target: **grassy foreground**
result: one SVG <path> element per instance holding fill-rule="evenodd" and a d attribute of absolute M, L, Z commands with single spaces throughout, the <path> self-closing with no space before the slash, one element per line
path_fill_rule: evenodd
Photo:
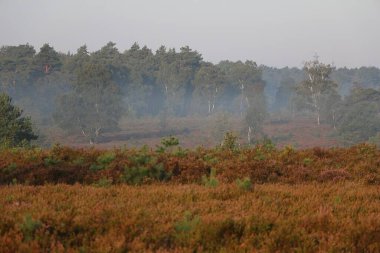
<path fill-rule="evenodd" d="M 114 185 L 106 187 L 83 186 L 78 184 L 67 185 L 24 186 L 18 185 L 0 187 L 0 252 L 174 252 L 335 252 L 380 252 L 380 189 L 376 186 L 347 181 L 336 183 L 278 184 L 267 183 L 255 185 L 252 191 L 245 191 L 234 184 L 223 183 L 214 188 L 193 184 L 182 185 L 170 184 L 153 184 L 140 186 Z"/>

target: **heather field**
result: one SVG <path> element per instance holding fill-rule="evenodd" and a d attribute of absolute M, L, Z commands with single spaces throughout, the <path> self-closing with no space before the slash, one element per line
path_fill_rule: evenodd
<path fill-rule="evenodd" d="M 167 138 L 155 149 L 144 147 L 140 149 L 119 148 L 110 150 L 78 149 L 56 146 L 49 150 L 35 149 L 4 149 L 0 151 L 0 252 L 328 252 L 380 252 L 380 151 L 373 145 L 363 144 L 348 148 L 313 149 L 298 150 L 288 147 L 277 149 L 270 142 L 247 148 L 235 146 L 233 142 L 217 148 L 188 150 L 178 147 L 176 138 Z"/>
<path fill-rule="evenodd" d="M 359 183 L 347 182 L 345 183 L 315 183 L 291 185 L 287 184 L 266 184 L 256 185 L 252 191 L 243 191 L 234 184 L 222 184 L 214 188 L 208 188 L 197 184 L 179 185 L 158 184 L 139 186 L 116 185 L 105 188 L 78 185 L 12 186 L 2 186 L 0 193 L 0 252 L 256 252 L 380 252 L 380 189 L 375 186 L 367 186 Z"/>

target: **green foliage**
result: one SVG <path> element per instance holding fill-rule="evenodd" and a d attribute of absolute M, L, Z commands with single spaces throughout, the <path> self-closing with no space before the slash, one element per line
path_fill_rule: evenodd
<path fill-rule="evenodd" d="M 113 181 L 112 179 L 108 178 L 102 178 L 100 179 L 92 185 L 94 185 L 96 187 L 110 187 L 112 185 Z"/>
<path fill-rule="evenodd" d="M 105 153 L 101 155 L 97 158 L 97 163 L 101 165 L 107 166 L 108 165 L 113 161 L 115 160 L 116 156 L 116 154 L 112 152 L 108 152 L 106 153 Z"/>
<path fill-rule="evenodd" d="M 210 172 L 209 178 L 205 175 L 202 176 L 202 184 L 207 187 L 214 188 L 218 186 L 219 184 L 219 182 L 217 178 L 216 177 L 216 169 L 214 168 L 212 168 Z"/>
<path fill-rule="evenodd" d="M 3 170 L 4 173 L 9 174 L 16 170 L 18 166 L 16 165 L 18 164 L 11 162 L 13 163 L 10 163 L 7 167 L 6 166 Z"/>
<path fill-rule="evenodd" d="M 206 154 L 203 158 L 203 160 L 212 165 L 216 164 L 218 162 L 218 158 L 217 158 L 210 154 Z"/>
<path fill-rule="evenodd" d="M 228 133 L 225 133 L 224 139 L 221 146 L 223 150 L 224 149 L 234 151 L 238 148 L 237 140 L 238 138 L 235 134 L 231 132 L 226 132 Z"/>
<path fill-rule="evenodd" d="M 298 99 L 299 103 L 299 107 L 303 109 L 306 108 L 315 113 L 316 115 L 318 126 L 320 123 L 320 117 L 322 112 L 328 113 L 333 110 L 336 103 L 340 99 L 337 93 L 337 83 L 332 80 L 330 76 L 334 68 L 333 66 L 319 62 L 317 57 L 313 60 L 305 62 L 304 69 L 307 78 L 300 83 L 299 83 L 296 89 L 296 93 L 300 99 Z"/>
<path fill-rule="evenodd" d="M 116 154 L 112 152 L 106 152 L 97 157 L 96 164 L 92 164 L 90 167 L 90 170 L 94 171 L 98 171 L 101 170 L 106 169 L 109 164 L 116 159 Z"/>
<path fill-rule="evenodd" d="M 89 170 L 96 172 L 94 171 L 99 171 L 105 169 L 105 166 L 101 164 L 91 164 L 89 169 L 91 169 Z"/>
<path fill-rule="evenodd" d="M 173 136 L 169 136 L 161 139 L 161 144 L 163 145 L 158 145 L 156 151 L 158 153 L 162 153 L 169 152 L 179 157 L 183 157 L 185 156 L 187 152 L 177 145 L 179 145 L 179 139 Z"/>
<path fill-rule="evenodd" d="M 190 211 L 186 211 L 182 220 L 178 221 L 174 226 L 175 231 L 178 233 L 185 233 L 187 234 L 195 230 L 198 225 L 200 224 L 200 220 L 199 216 L 193 215 Z"/>
<path fill-rule="evenodd" d="M 242 179 L 237 179 L 236 181 L 236 185 L 237 185 L 239 189 L 246 191 L 252 191 L 253 189 L 253 185 L 249 177 L 246 177 Z"/>
<path fill-rule="evenodd" d="M 35 233 L 42 225 L 42 223 L 38 220 L 33 219 L 31 215 L 29 214 L 28 214 L 24 217 L 23 222 L 20 226 L 20 229 L 23 235 L 24 240 L 27 241 L 34 239 Z"/>
<path fill-rule="evenodd" d="M 167 172 L 164 168 L 163 163 L 158 163 L 156 158 L 148 154 L 146 148 L 144 148 L 138 153 L 129 158 L 133 162 L 133 166 L 126 166 L 123 173 L 121 177 L 121 181 L 133 185 L 139 185 L 145 182 L 150 180 L 157 181 L 165 181 L 171 178 L 171 173 Z"/>
<path fill-rule="evenodd" d="M 380 92 L 373 89 L 356 88 L 351 91 L 350 95 L 345 98 L 337 113 L 340 117 L 337 117 L 337 126 L 338 134 L 344 144 L 351 145 L 361 142 L 367 141 L 374 138 L 380 130 L 380 118 L 379 114 L 380 104 Z"/>
<path fill-rule="evenodd" d="M 313 159 L 309 158 L 306 157 L 305 159 L 304 157 L 303 164 L 306 166 L 310 165 L 313 161 Z"/>
<path fill-rule="evenodd" d="M 177 146 L 179 145 L 179 141 L 178 138 L 177 138 L 173 136 L 169 136 L 171 137 L 164 138 L 161 140 L 161 144 L 166 148 Z"/>
<path fill-rule="evenodd" d="M 53 166 L 59 164 L 61 161 L 57 158 L 53 156 L 49 156 L 45 158 L 44 161 L 45 166 L 50 167 L 48 166 Z"/>
<path fill-rule="evenodd" d="M 144 179 L 148 177 L 149 177 L 149 169 L 144 167 L 125 167 L 124 172 L 122 176 L 121 181 L 131 185 L 138 185 L 142 184 Z"/>
<path fill-rule="evenodd" d="M 34 133 L 32 127 L 31 119 L 27 117 L 23 117 L 21 116 L 23 112 L 22 110 L 12 104 L 12 99 L 7 95 L 3 93 L 0 93 L 0 147 L 22 147 L 29 146 L 31 141 L 37 139 L 37 137 Z"/>
<path fill-rule="evenodd" d="M 78 157 L 72 161 L 72 164 L 76 166 L 80 166 L 84 165 L 85 161 L 84 157 Z"/>
<path fill-rule="evenodd" d="M 75 84 L 71 92 L 62 95 L 58 98 L 56 110 L 53 116 L 56 123 L 62 128 L 70 132 L 81 133 L 83 137 L 87 138 L 91 144 L 96 142 L 99 137 L 103 132 L 117 129 L 119 120 L 122 113 L 122 100 L 120 87 L 112 80 L 112 71 L 106 65 L 98 63 L 90 63 L 86 62 L 79 67 Z"/>

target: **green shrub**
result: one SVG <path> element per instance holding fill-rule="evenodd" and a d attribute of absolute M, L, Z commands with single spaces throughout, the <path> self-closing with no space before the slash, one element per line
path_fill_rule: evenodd
<path fill-rule="evenodd" d="M 36 230 L 41 227 L 42 223 L 40 221 L 36 220 L 33 219 L 30 214 L 27 214 L 24 218 L 23 222 L 20 226 L 20 229 L 23 235 L 25 241 L 29 241 L 33 239 L 35 234 Z"/>
<path fill-rule="evenodd" d="M 216 172 L 215 168 L 212 168 L 210 172 L 210 176 L 208 177 L 205 175 L 202 176 L 202 181 L 203 185 L 207 187 L 214 188 L 218 186 L 219 182 L 216 177 Z"/>
<path fill-rule="evenodd" d="M 111 152 L 106 152 L 108 153 L 105 153 L 101 155 L 97 158 L 97 163 L 105 166 L 109 165 L 112 161 L 114 161 L 116 157 L 115 153 Z"/>
<path fill-rule="evenodd" d="M 246 177 L 245 178 L 241 180 L 242 179 L 237 179 L 236 181 L 236 185 L 237 185 L 239 189 L 246 191 L 252 191 L 253 189 L 253 185 L 250 179 L 251 178 Z"/>
<path fill-rule="evenodd" d="M 303 163 L 305 166 L 309 165 L 314 161 L 310 158 L 304 158 Z"/>
<path fill-rule="evenodd" d="M 85 159 L 83 157 L 80 157 L 76 158 L 76 159 L 72 161 L 72 164 L 76 166 L 81 166 L 85 163 Z"/>
<path fill-rule="evenodd" d="M 10 163 L 8 166 L 3 169 L 3 172 L 7 174 L 11 173 L 15 170 L 16 170 L 18 166 L 17 165 L 16 163 Z"/>
<path fill-rule="evenodd" d="M 190 233 L 190 232 L 195 230 L 196 227 L 200 224 L 200 220 L 199 216 L 193 216 L 191 212 L 190 211 L 186 211 L 182 220 L 178 221 L 174 226 L 176 232 L 179 233 Z"/>
<path fill-rule="evenodd" d="M 121 178 L 122 182 L 132 185 L 139 185 L 145 182 L 143 181 L 147 179 L 148 179 L 156 181 L 165 181 L 169 179 L 170 179 L 171 175 L 170 173 L 166 172 L 162 164 L 160 163 L 158 164 L 152 164 L 150 168 L 145 167 L 143 166 L 125 167 L 124 172 Z"/>
<path fill-rule="evenodd" d="M 234 151 L 236 150 L 238 146 L 237 145 L 237 141 L 238 137 L 233 133 L 231 132 L 227 132 L 224 137 L 224 139 L 221 146 L 223 150 L 224 149 Z"/>
<path fill-rule="evenodd" d="M 102 170 L 106 167 L 105 166 L 100 164 L 101 165 L 97 164 L 92 164 L 89 169 L 92 171 L 97 171 Z"/>
<path fill-rule="evenodd" d="M 108 178 L 102 178 L 100 179 L 92 185 L 94 185 L 96 187 L 108 187 L 112 185 L 113 181 L 112 179 Z"/>
<path fill-rule="evenodd" d="M 54 166 L 60 163 L 61 161 L 57 158 L 56 158 L 53 156 L 48 156 L 50 157 L 46 157 L 44 160 L 44 162 L 45 166 L 49 167 L 50 166 Z"/>
<path fill-rule="evenodd" d="M 143 167 L 126 167 L 122 176 L 122 181 L 128 184 L 133 185 L 139 185 L 143 183 L 144 178 L 148 177 L 149 175 L 149 171 L 147 168 Z"/>
<path fill-rule="evenodd" d="M 169 136 L 161 139 L 161 145 L 158 145 L 156 151 L 156 152 L 161 153 L 165 153 L 166 151 L 173 152 L 174 148 L 175 147 L 179 145 L 179 139 L 173 136 Z"/>

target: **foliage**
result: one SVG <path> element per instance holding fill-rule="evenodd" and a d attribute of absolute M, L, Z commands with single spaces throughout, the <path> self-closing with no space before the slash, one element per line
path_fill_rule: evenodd
<path fill-rule="evenodd" d="M 30 145 L 30 141 L 37 139 L 37 137 L 34 133 L 32 127 L 31 119 L 27 117 L 23 117 L 21 116 L 23 112 L 22 110 L 12 104 L 12 99 L 7 95 L 3 93 L 0 93 L 0 147 L 13 147 L 26 146 Z"/>
<path fill-rule="evenodd" d="M 202 181 L 203 185 L 207 187 L 214 188 L 218 186 L 219 182 L 217 178 L 216 177 L 216 169 L 214 168 L 212 168 L 210 172 L 209 178 L 205 175 L 202 176 Z"/>
<path fill-rule="evenodd" d="M 289 146 L 282 148 L 275 148 L 271 142 L 265 140 L 254 147 L 241 147 L 238 151 L 222 148 L 189 150 L 172 152 L 158 153 L 145 147 L 139 150 L 129 149 L 100 150 L 90 149 L 76 149 L 60 146 L 56 146 L 50 150 L 32 149 L 0 149 L 0 185 L 9 185 L 15 181 L 19 184 L 39 185 L 49 183 L 61 183 L 72 184 L 79 183 L 89 185 L 96 183 L 103 178 L 112 179 L 112 184 L 124 183 L 131 184 L 148 184 L 156 182 L 179 183 L 200 183 L 212 186 L 225 182 L 233 182 L 248 176 L 253 184 L 271 182 L 291 184 L 313 182 L 342 181 L 359 181 L 376 183 L 379 171 L 377 158 L 380 154 L 375 145 L 363 144 L 347 148 L 334 148 L 328 149 L 316 148 L 301 150 L 297 150 Z"/>
<path fill-rule="evenodd" d="M 307 79 L 303 80 L 296 88 L 297 95 L 303 98 L 303 100 L 300 100 L 304 107 L 309 108 L 313 112 L 315 112 L 317 120 L 317 124 L 320 125 L 320 119 L 322 107 L 328 104 L 325 100 L 330 97 L 331 94 L 336 95 L 337 83 L 331 80 L 330 76 L 334 68 L 333 66 L 319 62 L 318 58 L 316 56 L 315 59 L 310 61 L 305 62 L 304 69 Z M 331 104 L 332 108 L 324 108 L 328 111 L 335 108 Z M 333 99 L 331 100 L 337 102 Z"/>
<path fill-rule="evenodd" d="M 30 214 L 27 214 L 24 218 L 23 222 L 24 223 L 20 224 L 20 229 L 23 235 L 24 240 L 28 242 L 29 241 L 33 240 L 35 235 L 36 230 L 40 228 L 42 224 L 39 220 L 34 220 Z"/>
<path fill-rule="evenodd" d="M 245 191 L 252 191 L 253 189 L 253 185 L 249 177 L 246 177 L 242 179 L 237 179 L 236 181 L 236 185 L 237 185 L 239 189 L 241 189 Z"/>
<path fill-rule="evenodd" d="M 226 132 L 224 136 L 224 139 L 221 145 L 222 149 L 230 150 L 233 151 L 237 149 L 238 147 L 237 139 L 238 139 L 237 135 L 236 135 L 232 132 Z"/>
<path fill-rule="evenodd" d="M 380 119 L 379 115 L 380 103 L 380 92 L 373 89 L 356 88 L 351 91 L 350 95 L 346 97 L 337 111 L 337 129 L 339 135 L 345 144 L 351 145 L 360 142 L 368 141 L 370 138 L 375 136 L 380 130 Z"/>
<path fill-rule="evenodd" d="M 54 114 L 54 118 L 59 126 L 69 131 L 80 133 L 90 141 L 90 143 L 95 143 L 102 132 L 117 129 L 118 123 L 121 116 L 122 108 L 121 92 L 119 87 L 112 79 L 112 71 L 105 66 L 97 63 L 84 63 L 79 69 L 77 74 L 76 83 L 74 84 L 72 92 L 61 95 L 57 101 L 57 109 Z"/>

